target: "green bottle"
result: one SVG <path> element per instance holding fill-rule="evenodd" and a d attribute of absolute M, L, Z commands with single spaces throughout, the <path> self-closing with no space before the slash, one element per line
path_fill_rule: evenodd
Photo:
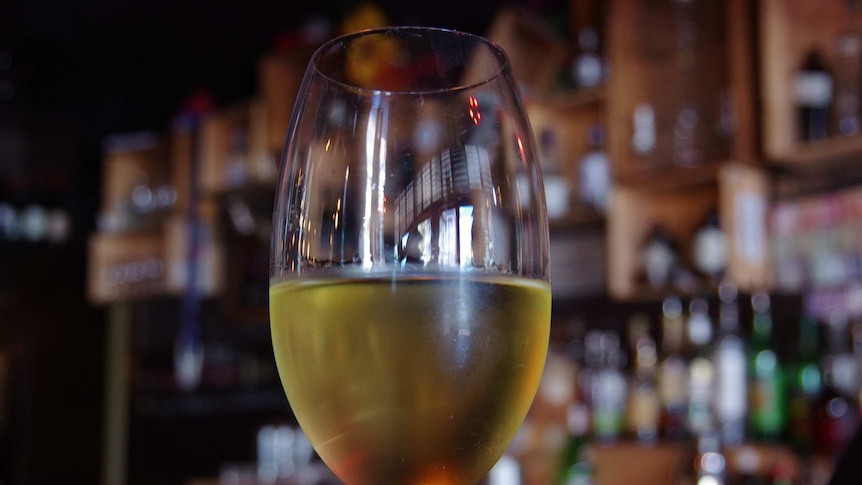
<path fill-rule="evenodd" d="M 798 453 L 807 454 L 811 452 L 812 442 L 812 408 L 823 386 L 821 369 L 819 363 L 819 327 L 817 321 L 809 315 L 805 314 L 800 318 L 797 354 L 792 365 L 787 368 L 787 384 L 789 396 L 788 409 L 788 439 L 791 445 Z"/>
<path fill-rule="evenodd" d="M 773 324 L 769 296 L 766 292 L 755 292 L 751 298 L 753 315 L 750 352 L 748 358 L 749 390 L 749 430 L 752 437 L 757 440 L 768 441 L 776 441 L 781 438 L 787 419 L 785 390 L 780 360 L 771 343 L 772 329 Z"/>
<path fill-rule="evenodd" d="M 567 415 L 568 440 L 562 452 L 559 463 L 559 472 L 557 478 L 557 485 L 593 485 L 593 472 L 588 452 L 588 435 L 590 424 L 589 410 L 584 403 L 574 403 L 569 407 Z"/>

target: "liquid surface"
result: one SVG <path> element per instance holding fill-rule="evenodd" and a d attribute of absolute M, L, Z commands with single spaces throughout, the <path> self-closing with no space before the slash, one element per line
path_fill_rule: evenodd
<path fill-rule="evenodd" d="M 360 279 L 344 281 L 288 282 L 275 285 L 270 290 L 271 327 L 275 356 L 284 388 L 298 421 L 323 460 L 347 485 L 472 484 L 478 482 L 501 456 L 519 428 L 535 395 L 546 357 L 550 323 L 551 291 L 547 283 L 514 279 L 453 279 Z"/>

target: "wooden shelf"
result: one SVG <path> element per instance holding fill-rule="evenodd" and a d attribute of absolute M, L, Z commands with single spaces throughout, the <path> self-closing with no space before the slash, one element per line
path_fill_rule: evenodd
<path fill-rule="evenodd" d="M 768 160 L 772 165 L 796 171 L 824 171 L 850 164 L 856 164 L 862 156 L 862 135 L 849 137 L 837 136 L 820 141 L 804 144 L 795 144 L 792 149 L 776 158 Z"/>
<path fill-rule="evenodd" d="M 622 187 L 637 188 L 649 192 L 664 192 L 678 190 L 684 190 L 700 186 L 715 184 L 721 169 L 732 161 L 728 160 L 718 160 L 690 167 L 674 167 L 655 172 L 637 172 L 620 175 L 617 184 Z"/>
<path fill-rule="evenodd" d="M 277 154 L 270 148 L 267 113 L 267 105 L 260 99 L 252 99 L 226 108 L 210 115 L 204 119 L 201 131 L 200 185 L 205 194 L 215 194 L 240 187 L 274 181 L 277 174 Z"/>
<path fill-rule="evenodd" d="M 559 226 L 592 222 L 602 217 L 599 213 L 581 201 L 579 189 L 581 177 L 580 170 L 580 162 L 585 155 L 596 148 L 590 145 L 590 130 L 598 127 L 604 131 L 603 121 L 604 101 L 602 89 L 598 89 L 563 95 L 544 96 L 530 100 L 526 107 L 531 126 L 536 139 L 540 163 L 544 173 L 555 172 L 567 182 L 569 189 L 569 212 L 562 219 L 551 221 L 554 226 Z"/>
<path fill-rule="evenodd" d="M 587 108 L 593 105 L 602 104 L 606 101 L 607 95 L 607 87 L 604 83 L 597 86 L 591 87 L 577 88 L 570 91 L 560 91 L 556 90 L 545 93 L 539 93 L 528 100 L 528 103 L 533 102 L 554 106 L 562 110 Z"/>
<path fill-rule="evenodd" d="M 272 53 L 265 55 L 259 60 L 257 68 L 258 80 L 258 89 L 263 107 L 265 122 L 265 136 L 264 141 L 266 148 L 273 153 L 280 154 L 283 150 L 290 123 L 294 102 L 304 74 L 308 60 L 311 55 L 311 46 L 304 46 L 286 53 Z"/>
<path fill-rule="evenodd" d="M 700 113 L 694 135 L 701 158 L 700 165 L 713 166 L 721 160 L 730 159 L 745 163 L 754 163 L 757 159 L 756 118 L 754 94 L 754 37 L 750 4 L 742 0 L 719 3 L 701 3 L 702 10 L 693 13 L 698 27 L 696 52 L 692 53 L 695 65 L 687 81 L 683 81 L 678 41 L 679 35 L 677 13 L 673 11 L 673 2 L 656 2 L 617 0 L 609 5 L 607 52 L 613 71 L 607 94 L 607 117 L 609 128 L 609 151 L 614 164 L 614 179 L 626 183 L 640 183 L 657 180 L 660 185 L 669 167 L 673 167 L 673 145 L 677 106 L 697 99 Z M 651 105 L 655 114 L 655 142 L 648 154 L 640 154 L 633 149 L 635 111 L 645 103 Z M 689 90 L 689 98 L 683 98 L 682 89 Z M 724 126 L 723 131 L 711 127 Z"/>
<path fill-rule="evenodd" d="M 585 208 L 576 207 L 565 217 L 549 221 L 549 228 L 551 233 L 559 233 L 579 230 L 580 229 L 598 226 L 603 226 L 607 221 L 606 216 L 596 211 Z"/>
<path fill-rule="evenodd" d="M 594 482 L 598 485 L 638 485 L 671 484 L 676 482 L 681 469 L 681 462 L 685 454 L 682 446 L 671 444 L 660 444 L 649 446 L 631 442 L 622 442 L 611 445 L 590 445 L 590 453 L 593 458 Z"/>
<path fill-rule="evenodd" d="M 190 228 L 184 214 L 173 214 L 164 218 L 157 228 L 144 231 L 117 233 L 96 233 L 90 237 L 88 248 L 88 297 L 91 302 L 98 304 L 182 295 L 189 285 L 190 268 L 189 247 Z M 212 296 L 221 292 L 225 286 L 224 275 L 224 250 L 219 238 L 214 210 L 200 220 L 198 259 L 196 263 L 198 292 L 203 296 Z"/>
<path fill-rule="evenodd" d="M 714 283 L 691 269 L 692 237 L 710 211 L 716 210 L 728 240 L 729 252 L 728 276 L 742 288 L 762 287 L 768 284 L 768 243 L 765 231 L 769 191 L 768 180 L 759 166 L 756 100 L 756 16 L 752 4 L 743 0 L 705 4 L 688 11 L 675 10 L 674 3 L 616 0 L 608 6 L 607 51 L 613 74 L 607 88 L 608 150 L 613 161 L 614 196 L 608 216 L 609 295 L 618 300 L 658 300 L 670 291 L 678 293 L 715 292 Z M 681 264 L 691 275 L 684 284 L 671 288 L 652 288 L 645 281 L 639 252 L 651 230 L 659 225 L 667 229 L 676 244 Z M 701 159 L 689 167 L 684 160 L 675 160 L 678 148 L 674 146 L 680 106 L 697 102 L 699 117 L 691 136 Z M 650 104 L 655 115 L 655 143 L 647 154 L 636 151 L 634 115 L 643 104 Z M 691 52 L 681 51 L 686 21 L 694 22 L 697 32 L 689 38 Z"/>
<path fill-rule="evenodd" d="M 502 7 L 495 14 L 485 36 L 502 47 L 507 53 L 513 74 L 525 90 L 528 97 L 534 93 L 540 95 L 551 90 L 561 67 L 568 53 L 568 45 L 565 39 L 532 12 L 526 9 L 511 5 Z M 465 77 L 470 80 L 472 74 Z"/>
<path fill-rule="evenodd" d="M 590 445 L 590 453 L 594 460 L 595 482 L 599 485 L 650 485 L 660 483 L 677 483 L 686 466 L 683 461 L 695 453 L 694 449 L 689 449 L 687 445 L 678 443 L 661 443 L 654 445 L 644 445 L 632 442 L 622 442 L 609 445 Z M 726 448 L 722 451 L 727 463 L 727 476 L 736 477 L 747 473 L 759 476 L 770 476 L 774 466 L 779 463 L 787 466 L 792 479 L 796 479 L 801 475 L 802 467 L 799 459 L 791 450 L 784 446 L 755 443 Z"/>
<path fill-rule="evenodd" d="M 651 190 L 632 187 L 619 187 L 615 190 L 608 219 L 609 292 L 613 298 L 624 300 L 638 300 L 659 298 L 671 288 L 651 288 L 645 281 L 640 255 L 641 249 L 653 227 L 662 226 L 667 229 L 678 248 L 679 257 L 685 260 L 690 253 L 690 242 L 693 234 L 706 217 L 707 213 L 718 206 L 718 187 L 715 182 L 704 186 L 695 186 L 685 190 L 680 189 L 656 192 Z"/>
<path fill-rule="evenodd" d="M 823 57 L 827 65 L 833 67 L 838 65 L 836 47 L 840 35 L 862 23 L 862 9 L 852 7 L 844 0 L 811 1 L 807 0 L 767 0 L 759 2 L 761 69 L 763 152 L 770 162 L 795 166 L 835 159 L 840 159 L 860 150 L 862 143 L 858 138 L 841 140 L 836 138 L 812 145 L 800 143 L 794 88 L 794 76 L 803 63 L 808 52 L 815 48 Z"/>
<path fill-rule="evenodd" d="M 767 231 L 767 214 L 769 191 L 768 180 L 764 171 L 747 164 L 725 162 L 713 167 L 717 170 L 712 178 L 710 169 L 705 169 L 698 184 L 672 184 L 659 190 L 653 185 L 629 185 L 616 188 L 608 220 L 609 294 L 618 300 L 652 300 L 667 294 L 669 288 L 651 288 L 643 280 L 640 250 L 652 228 L 660 224 L 667 229 L 676 243 L 682 260 L 686 261 L 691 251 L 692 236 L 711 210 L 718 210 L 721 226 L 728 238 L 729 258 L 727 276 L 742 289 L 768 288 L 772 282 Z M 704 281 L 698 281 L 688 292 L 713 292 L 714 288 Z"/>
<path fill-rule="evenodd" d="M 150 198 L 156 197 L 153 191 L 160 187 L 172 185 L 169 151 L 169 145 L 166 138 L 159 134 L 148 132 L 140 132 L 113 136 L 107 141 L 102 160 L 103 179 L 102 184 L 100 215 L 102 222 L 112 230 L 128 230 L 145 228 L 154 222 L 153 214 L 145 212 L 142 204 L 139 209 L 135 202 L 135 190 L 149 191 Z M 138 203 L 143 204 L 148 200 L 144 197 L 140 197 Z"/>

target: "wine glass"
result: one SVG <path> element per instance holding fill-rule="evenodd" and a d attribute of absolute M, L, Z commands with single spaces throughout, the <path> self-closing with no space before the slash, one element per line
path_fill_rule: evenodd
<path fill-rule="evenodd" d="M 357 32 L 326 42 L 312 56 L 299 91 L 282 159 L 274 211 L 270 297 L 271 331 L 279 375 L 295 417 L 323 461 L 345 484 L 471 484 L 479 482 L 505 451 L 526 416 L 541 377 L 548 346 L 551 302 L 547 217 L 534 140 L 505 53 L 495 43 L 468 33 L 424 27 L 398 27 Z"/>

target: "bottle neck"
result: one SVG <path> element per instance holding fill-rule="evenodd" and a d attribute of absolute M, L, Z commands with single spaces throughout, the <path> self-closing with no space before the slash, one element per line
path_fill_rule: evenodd
<path fill-rule="evenodd" d="M 655 343 L 650 340 L 645 340 L 638 343 L 637 347 L 637 351 L 635 355 L 635 373 L 637 377 L 644 378 L 649 378 L 655 376 L 657 371 L 657 352 Z"/>
<path fill-rule="evenodd" d="M 739 331 L 739 311 L 736 302 L 723 302 L 720 310 L 719 325 L 720 331 L 722 335 L 738 335 Z"/>
<path fill-rule="evenodd" d="M 811 318 L 806 316 L 800 321 L 799 332 L 799 347 L 798 345 L 799 354 L 802 360 L 811 360 L 815 359 L 818 353 L 820 340 L 819 335 L 819 328 L 816 322 Z"/>
<path fill-rule="evenodd" d="M 773 323 L 770 313 L 759 313 L 754 316 L 752 324 L 752 344 L 757 347 L 761 348 L 765 348 L 769 346 L 771 337 Z"/>

